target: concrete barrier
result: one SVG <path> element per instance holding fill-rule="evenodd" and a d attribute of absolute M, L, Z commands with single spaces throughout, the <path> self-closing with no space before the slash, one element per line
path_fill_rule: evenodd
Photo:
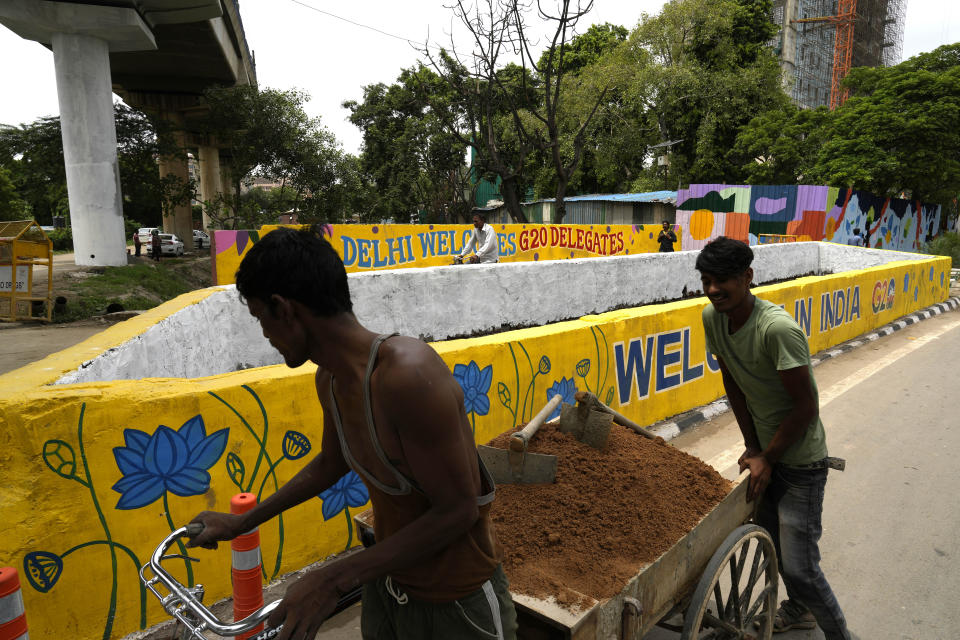
<path fill-rule="evenodd" d="M 694 264 L 698 251 L 659 254 L 451 267 L 430 267 L 348 274 L 356 316 L 372 330 L 418 336 L 430 341 L 469 336 L 517 328 L 535 327 L 617 309 L 673 300 L 700 294 L 700 282 Z M 188 304 L 176 301 L 98 337 L 89 359 L 58 377 L 57 384 L 161 377 L 196 378 L 283 362 L 276 351 L 262 338 L 259 327 L 240 301 L 232 284 L 192 294 Z M 875 266 L 898 260 L 917 260 L 916 254 L 842 246 L 828 243 L 805 242 L 755 247 L 755 281 L 760 284 L 808 275 L 819 275 Z M 103 339 L 115 334 L 114 344 L 102 350 Z"/>
<path fill-rule="evenodd" d="M 159 606 L 138 587 L 137 568 L 166 533 L 204 509 L 228 510 L 230 496 L 240 491 L 264 498 L 303 467 L 312 443 L 319 445 L 323 422 L 313 383 L 315 367 L 258 366 L 278 361 L 230 287 L 189 293 L 77 345 L 0 378 L 0 466 L 7 481 L 0 507 L 0 563 L 24 567 L 24 599 L 37 637 L 117 637 L 165 618 Z M 493 331 L 505 325 L 525 328 L 433 343 L 471 399 L 465 409 L 479 443 L 528 418 L 554 394 L 570 400 L 577 389 L 588 390 L 643 425 L 714 400 L 723 393 L 715 362 L 705 351 L 699 315 L 704 304 L 692 251 L 674 254 L 486 266 L 402 270 L 351 276 L 350 283 L 360 320 L 381 331 L 396 330 L 435 338 Z M 948 297 L 950 260 L 811 243 L 755 247 L 757 279 L 777 283 L 756 288 L 756 294 L 783 305 L 804 327 L 814 353 Z M 313 503 L 303 505 L 260 527 L 263 568 L 270 579 L 358 543 L 349 520 L 364 505 L 366 494 L 356 475 L 350 473 Z M 201 564 L 183 563 L 178 576 L 184 583 L 204 582 L 210 601 L 228 595 L 231 555 L 225 544 L 220 552 L 197 551 Z M 487 305 L 474 303 L 482 291 Z"/>

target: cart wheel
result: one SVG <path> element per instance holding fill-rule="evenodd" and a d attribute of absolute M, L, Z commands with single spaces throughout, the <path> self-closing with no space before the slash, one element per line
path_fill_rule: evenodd
<path fill-rule="evenodd" d="M 756 525 L 744 525 L 731 532 L 713 555 L 697 586 L 685 615 L 681 640 L 770 640 L 776 608 L 778 569 L 773 541 L 764 529 Z"/>

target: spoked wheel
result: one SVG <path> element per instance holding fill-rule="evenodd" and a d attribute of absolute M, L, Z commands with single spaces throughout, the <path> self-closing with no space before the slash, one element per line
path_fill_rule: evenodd
<path fill-rule="evenodd" d="M 695 590 L 684 618 L 681 640 L 770 640 L 776 608 L 778 569 L 773 541 L 764 529 L 756 525 L 743 525 L 732 532 L 713 555 Z"/>

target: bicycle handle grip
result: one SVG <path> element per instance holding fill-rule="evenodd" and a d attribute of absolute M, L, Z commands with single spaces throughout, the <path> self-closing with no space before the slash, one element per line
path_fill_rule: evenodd
<path fill-rule="evenodd" d="M 185 526 L 187 536 L 192 538 L 199 534 L 203 531 L 205 527 L 204 523 L 200 522 L 191 522 Z"/>

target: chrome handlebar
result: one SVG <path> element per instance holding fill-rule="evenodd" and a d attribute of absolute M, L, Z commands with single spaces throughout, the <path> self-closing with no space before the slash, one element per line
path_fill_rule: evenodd
<path fill-rule="evenodd" d="M 203 523 L 192 523 L 174 531 L 164 539 L 152 554 L 148 563 L 141 567 L 139 573 L 141 581 L 158 599 L 166 612 L 182 623 L 196 640 L 207 640 L 201 633 L 208 630 L 220 636 L 233 637 L 249 631 L 265 621 L 279 604 L 280 600 L 269 603 L 240 621 L 231 623 L 224 622 L 215 616 L 202 602 L 204 587 L 200 583 L 193 587 L 185 587 L 161 566 L 163 560 L 175 558 L 184 558 L 195 562 L 199 560 L 188 556 L 174 555 L 165 555 L 169 548 L 181 537 L 193 537 L 202 531 Z M 276 636 L 281 630 L 282 626 L 266 630 L 251 640 L 268 640 Z M 166 595 L 161 594 L 157 587 L 159 582 L 170 592 Z M 144 573 L 148 568 L 154 576 L 149 578 Z"/>

